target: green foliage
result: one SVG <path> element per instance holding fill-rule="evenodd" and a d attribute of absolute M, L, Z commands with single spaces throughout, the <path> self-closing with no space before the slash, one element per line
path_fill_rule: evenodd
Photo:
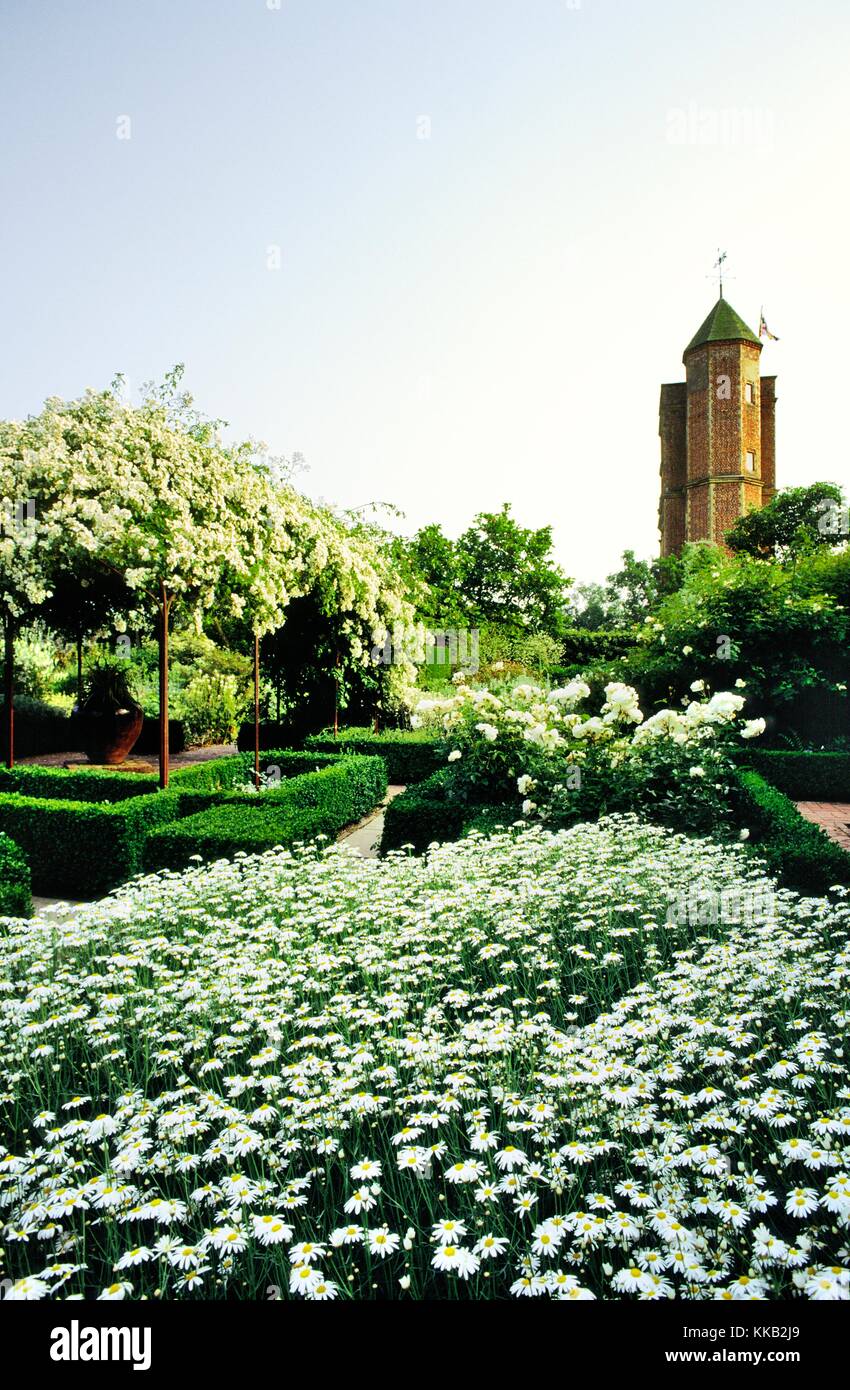
<path fill-rule="evenodd" d="M 24 696 L 35 701 L 44 701 L 51 692 L 55 659 L 54 644 L 38 631 L 34 630 L 19 635 L 15 643 L 14 682 L 15 697 Z M 0 658 L 0 671 L 5 663 Z"/>
<path fill-rule="evenodd" d="M 551 525 L 535 529 L 522 527 L 513 517 L 508 503 L 499 512 L 479 514 L 456 542 L 449 539 L 435 523 L 420 530 L 407 545 L 411 568 L 429 591 L 421 606 L 427 620 L 441 627 L 452 626 L 478 627 L 487 624 L 522 633 L 557 635 L 565 624 L 567 579 L 554 560 Z"/>
<path fill-rule="evenodd" d="M 185 867 L 195 855 L 205 860 L 231 856 L 239 852 L 254 853 L 322 835 L 331 837 L 373 809 L 386 793 L 386 772 L 382 759 L 374 757 L 345 756 L 320 770 L 296 775 L 268 789 L 253 792 L 246 789 L 227 792 L 181 792 L 182 809 L 193 813 L 176 822 L 162 827 L 150 836 L 144 853 L 148 869 Z"/>
<path fill-rule="evenodd" d="M 454 797 L 449 774 L 443 769 L 394 798 L 386 807 L 381 847 L 381 854 L 410 845 L 418 853 L 424 852 L 431 843 L 458 839 L 466 821 L 478 810 L 460 802 Z"/>
<path fill-rule="evenodd" d="M 120 803 L 110 804 L 30 797 L 12 793 L 0 795 L 0 830 L 10 835 L 19 844 L 30 863 L 34 890 L 40 894 L 80 898 L 98 897 L 141 870 L 143 845 L 150 831 L 179 815 L 179 797 L 160 792 L 151 795 L 132 797 Z"/>
<path fill-rule="evenodd" d="M 182 790 L 230 791 L 253 778 L 254 763 L 253 752 L 244 752 L 230 757 L 209 760 L 178 769 L 172 776 L 173 787 Z M 342 755 L 340 749 L 333 753 L 317 753 L 275 749 L 261 752 L 260 763 L 261 774 L 267 775 L 271 769 L 278 768 L 282 779 L 334 765 Z"/>
<path fill-rule="evenodd" d="M 106 771 L 99 769 L 66 769 L 44 766 L 16 764 L 12 769 L 0 765 L 0 793 L 17 793 L 31 797 L 98 803 L 113 803 L 148 794 L 156 790 L 158 781 L 155 775 Z"/>
<path fill-rule="evenodd" d="M 442 740 L 429 730 L 387 730 L 377 733 L 366 727 L 345 727 L 335 737 L 331 731 L 309 736 L 305 741 L 305 748 L 310 751 L 328 753 L 345 751 L 361 754 L 378 754 L 386 763 L 389 782 L 394 785 L 407 785 L 425 780 L 436 769 L 440 761 L 439 750 Z"/>
<path fill-rule="evenodd" d="M 726 544 L 735 552 L 752 556 L 792 560 L 821 547 L 834 545 L 838 538 L 835 527 L 830 528 L 833 511 L 842 507 L 842 493 L 839 487 L 831 483 L 819 482 L 809 486 L 781 489 L 766 506 L 749 512 L 739 519 L 726 535 Z"/>
<path fill-rule="evenodd" d="M 753 749 L 748 753 L 747 762 L 770 783 L 794 801 L 850 802 L 850 753 L 823 751 L 787 751 L 768 749 Z"/>
<path fill-rule="evenodd" d="M 0 916 L 30 917 L 32 909 L 30 869 L 25 856 L 17 843 L 4 833 L 0 833 Z"/>
<path fill-rule="evenodd" d="M 623 553 L 620 569 L 609 575 L 604 585 L 593 582 L 579 585 L 570 596 L 571 621 L 576 628 L 587 630 L 629 630 L 647 621 L 662 600 L 680 587 L 683 579 L 683 568 L 680 556 L 671 556 L 648 561 L 638 560 L 632 550 Z"/>
<path fill-rule="evenodd" d="M 184 689 L 179 702 L 175 702 L 175 712 L 183 721 L 187 746 L 204 746 L 232 742 L 237 731 L 239 706 L 236 677 L 228 674 L 202 674 L 195 676 Z"/>
<path fill-rule="evenodd" d="M 109 711 L 134 707 L 137 703 L 130 673 L 125 663 L 112 660 L 101 659 L 94 663 L 85 674 L 82 706 L 82 710 Z"/>
<path fill-rule="evenodd" d="M 744 555 L 731 558 L 710 544 L 687 547 L 684 556 L 685 580 L 680 590 L 662 603 L 643 631 L 645 641 L 628 655 L 623 666 L 647 705 L 672 702 L 686 695 L 693 679 L 707 679 L 714 687 L 734 688 L 735 680 L 744 680 L 750 715 L 765 714 L 780 727 L 788 709 L 801 692 L 819 687 L 834 690 L 850 682 L 850 616 L 835 595 L 816 588 L 815 579 L 828 573 L 843 579 L 847 568 L 833 564 L 827 572 L 818 556 L 812 570 L 808 557 L 792 567 Z"/>
<path fill-rule="evenodd" d="M 754 770 L 742 770 L 738 778 L 737 810 L 750 834 L 753 847 L 766 862 L 771 872 L 796 891 L 820 895 L 825 893 L 834 885 L 850 885 L 850 856 L 817 826 L 802 817 L 791 800 Z"/>
<path fill-rule="evenodd" d="M 18 758 L 66 751 L 75 746 L 76 735 L 73 726 L 65 712 L 55 706 L 16 695 L 14 699 L 15 721 L 15 751 Z M 5 720 L 5 702 L 0 698 L 0 719 Z"/>
<path fill-rule="evenodd" d="M 637 633 L 628 629 L 619 630 L 571 628 L 563 633 L 561 641 L 561 661 L 549 672 L 554 681 L 573 674 L 576 668 L 582 668 L 589 663 L 601 662 L 617 658 L 631 652 L 637 641 Z"/>
<path fill-rule="evenodd" d="M 723 746 L 679 746 L 666 739 L 643 744 L 637 756 L 625 760 L 613 770 L 602 749 L 589 747 L 585 762 L 580 765 L 580 781 L 572 788 L 567 781 L 548 806 L 547 825 L 557 828 L 595 819 L 604 814 L 631 812 L 650 822 L 670 826 L 683 833 L 708 834 L 730 838 L 736 827 L 730 793 L 734 772 Z"/>
<path fill-rule="evenodd" d="M 480 632 L 479 658 L 481 669 L 473 675 L 479 679 L 497 663 L 508 663 L 520 671 L 540 677 L 547 677 L 562 659 L 562 644 L 560 638 L 544 632 L 530 633 L 518 630 L 514 626 L 484 625 Z"/>

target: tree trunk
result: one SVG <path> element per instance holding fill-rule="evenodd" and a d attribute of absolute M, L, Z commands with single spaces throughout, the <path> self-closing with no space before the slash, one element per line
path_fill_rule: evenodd
<path fill-rule="evenodd" d="M 83 699 L 82 651 L 82 634 L 78 631 L 76 642 L 77 676 L 77 698 L 78 708 L 81 708 Z"/>
<path fill-rule="evenodd" d="M 14 633 L 12 616 L 8 612 L 4 616 L 4 688 L 5 710 L 5 743 L 6 765 L 11 769 L 14 765 L 14 698 L 13 694 L 14 680 Z"/>
<path fill-rule="evenodd" d="M 169 779 L 169 710 L 168 687 L 168 640 L 169 600 L 164 583 L 161 586 L 161 596 L 159 620 L 159 785 L 161 790 L 167 788 Z"/>
<path fill-rule="evenodd" d="M 260 646 L 259 637 L 255 632 L 254 639 L 254 773 L 255 787 L 259 792 L 260 784 L 260 707 L 259 650 Z"/>

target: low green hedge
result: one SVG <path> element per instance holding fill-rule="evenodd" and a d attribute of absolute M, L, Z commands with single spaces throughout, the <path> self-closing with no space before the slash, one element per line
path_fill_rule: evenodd
<path fill-rule="evenodd" d="M 147 869 L 183 868 L 196 854 L 205 860 L 231 856 L 240 851 L 255 853 L 322 834 L 331 837 L 375 808 L 387 792 L 386 766 L 380 757 L 350 756 L 332 758 L 328 766 L 283 780 L 279 786 L 259 792 L 221 792 L 192 789 L 178 793 L 184 818 L 159 828 L 148 837 L 143 859 Z"/>
<path fill-rule="evenodd" d="M 169 793 L 159 792 L 145 796 L 137 796 L 112 804 L 31 797 L 13 793 L 0 794 L 0 829 L 20 846 L 30 863 L 34 890 L 40 894 L 79 898 L 97 897 L 141 870 L 143 847 L 150 831 L 179 815 L 179 796 Z"/>
<path fill-rule="evenodd" d="M 149 794 L 157 789 L 158 781 L 156 775 L 81 768 L 70 769 L 29 765 L 17 765 L 12 768 L 0 766 L 0 793 L 17 793 L 25 796 L 96 803 L 121 801 L 133 797 Z"/>
<path fill-rule="evenodd" d="M 748 764 L 774 786 L 794 800 L 850 802 L 850 753 L 822 751 L 792 751 L 753 749 L 747 756 Z"/>
<path fill-rule="evenodd" d="M 792 801 L 756 771 L 747 769 L 738 774 L 740 812 L 743 824 L 750 830 L 752 847 L 766 860 L 771 871 L 788 886 L 802 893 L 823 894 L 834 884 L 850 885 L 850 855 L 828 837 L 824 831 L 801 815 Z"/>
<path fill-rule="evenodd" d="M 276 785 L 267 786 L 258 793 L 250 788 L 248 777 L 237 779 L 245 788 L 227 790 L 227 780 L 220 791 L 212 789 L 179 788 L 181 815 L 191 815 L 219 804 L 239 804 L 254 808 L 263 807 L 323 808 L 339 822 L 338 829 L 360 819 L 385 798 L 387 787 L 386 768 L 382 758 L 347 755 L 343 757 L 329 757 L 316 767 L 316 757 L 303 759 L 309 770 L 283 777 Z"/>
<path fill-rule="evenodd" d="M 279 846 L 289 846 L 298 841 L 306 841 L 320 834 L 333 834 L 328 829 L 328 816 L 319 808 L 261 807 L 230 802 L 216 805 L 160 828 L 150 835 L 145 848 L 144 863 L 148 870 L 185 868 L 196 856 L 205 861 L 232 857 L 239 852 L 258 854 Z"/>
<path fill-rule="evenodd" d="M 380 849 L 382 854 L 410 845 L 420 854 L 432 843 L 457 839 L 468 821 L 474 813 L 474 809 L 449 799 L 447 793 L 447 773 L 441 770 L 422 782 L 409 788 L 390 802 L 385 811 L 383 832 Z"/>
<path fill-rule="evenodd" d="M 331 730 L 308 736 L 305 741 L 305 750 L 327 753 L 338 753 L 346 751 L 363 755 L 376 754 L 382 757 L 386 763 L 389 783 L 396 785 L 408 785 L 424 781 L 440 766 L 439 750 L 442 740 L 435 732 L 424 730 L 388 730 L 377 733 L 366 727 L 350 727 L 341 729 L 336 737 Z"/>
<path fill-rule="evenodd" d="M 634 630 L 570 629 L 562 634 L 562 654 L 560 667 L 549 673 L 555 678 L 568 673 L 569 669 L 579 665 L 611 660 L 624 655 L 637 644 L 637 636 Z"/>
<path fill-rule="evenodd" d="M 180 790 L 205 791 L 232 791 L 236 785 L 252 782 L 254 773 L 254 757 L 252 751 L 197 763 L 177 770 L 172 774 L 170 785 Z M 270 768 L 278 767 L 282 780 L 336 764 L 340 760 L 341 750 L 331 754 L 275 749 L 262 752 L 260 758 L 260 772 L 267 773 Z"/>
<path fill-rule="evenodd" d="M 20 847 L 6 834 L 0 832 L 0 916 L 30 917 L 32 909 L 31 886 L 31 876 L 28 863 Z"/>

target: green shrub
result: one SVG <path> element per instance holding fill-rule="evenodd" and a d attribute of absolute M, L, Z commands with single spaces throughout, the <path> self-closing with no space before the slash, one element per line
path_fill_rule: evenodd
<path fill-rule="evenodd" d="M 385 764 L 380 757 L 339 756 L 320 769 L 283 779 L 280 784 L 258 792 L 243 790 L 223 791 L 207 788 L 180 790 L 179 797 L 184 818 L 158 829 L 149 837 L 143 861 L 148 869 L 182 868 L 197 854 L 205 860 L 231 856 L 240 851 L 255 853 L 322 834 L 331 837 L 372 810 L 384 797 L 387 785 Z M 239 759 L 219 760 L 238 764 Z"/>
<path fill-rule="evenodd" d="M 409 845 L 421 854 L 432 842 L 458 839 L 465 824 L 478 808 L 473 808 L 453 798 L 451 794 L 451 779 L 447 771 L 441 770 L 424 781 L 409 788 L 390 802 L 385 810 L 381 854 Z"/>
<path fill-rule="evenodd" d="M 187 684 L 175 706 L 176 711 L 182 719 L 187 746 L 199 746 L 233 742 L 238 726 L 238 680 L 232 673 L 199 673 Z"/>
<path fill-rule="evenodd" d="M 150 831 L 179 814 L 179 796 L 160 792 L 146 796 L 136 796 L 114 804 L 38 798 L 11 793 L 0 795 L 0 830 L 13 837 L 30 862 L 34 890 L 41 894 L 80 898 L 97 897 L 141 870 L 143 845 Z"/>
<path fill-rule="evenodd" d="M 774 786 L 794 800 L 850 802 L 850 753 L 811 751 L 781 751 L 753 749 L 747 757 L 748 764 Z"/>
<path fill-rule="evenodd" d="M 178 769 L 172 774 L 171 785 L 180 790 L 232 791 L 236 786 L 251 782 L 254 774 L 254 752 L 244 752 L 235 755 L 214 759 Z M 340 751 L 330 754 L 274 749 L 262 752 L 260 758 L 260 773 L 266 776 L 272 768 L 279 768 L 281 779 L 319 770 L 324 767 L 335 765 L 344 754 Z"/>
<path fill-rule="evenodd" d="M 315 752 L 350 752 L 360 754 L 379 754 L 386 763 L 389 783 L 396 785 L 408 785 L 423 781 L 437 769 L 441 761 L 439 751 L 442 741 L 439 735 L 427 730 L 387 730 L 377 733 L 366 727 L 342 728 L 335 737 L 331 730 L 308 736 L 305 740 L 305 749 Z"/>
<path fill-rule="evenodd" d="M 65 711 L 57 706 L 30 699 L 24 696 L 14 695 L 15 732 L 15 753 L 18 758 L 78 750 L 80 745 L 78 721 L 69 717 Z M 0 720 L 5 721 L 5 701 L 0 697 Z"/>
<path fill-rule="evenodd" d="M 30 917 L 32 909 L 30 869 L 26 859 L 18 844 L 5 834 L 0 832 L 0 916 Z"/>
<path fill-rule="evenodd" d="M 0 766 L 0 793 L 18 793 L 25 796 L 96 803 L 121 801 L 128 798 L 149 794 L 157 788 L 158 782 L 155 775 L 81 768 L 68 769 L 18 764 L 11 769 Z"/>
<path fill-rule="evenodd" d="M 743 770 L 738 775 L 738 801 L 740 818 L 750 831 L 753 847 L 766 861 L 771 871 L 788 886 L 800 892 L 822 894 L 835 884 L 850 884 L 850 855 L 828 837 L 823 830 L 801 816 L 791 800 L 754 770 Z"/>
<path fill-rule="evenodd" d="M 552 679 L 556 680 L 573 668 L 589 663 L 606 661 L 622 656 L 635 646 L 637 639 L 636 633 L 631 630 L 603 630 L 571 629 L 564 632 L 562 638 L 562 652 L 560 666 L 554 666 L 551 671 Z"/>

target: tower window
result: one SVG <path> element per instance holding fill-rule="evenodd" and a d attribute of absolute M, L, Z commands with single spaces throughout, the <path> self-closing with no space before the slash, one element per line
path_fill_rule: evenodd
<path fill-rule="evenodd" d="M 745 399 L 746 403 L 753 404 L 755 400 L 755 391 L 754 384 L 749 381 L 745 383 Z"/>
<path fill-rule="evenodd" d="M 754 472 L 755 468 L 755 454 L 751 451 L 747 451 L 745 457 L 745 466 L 747 471 Z"/>

